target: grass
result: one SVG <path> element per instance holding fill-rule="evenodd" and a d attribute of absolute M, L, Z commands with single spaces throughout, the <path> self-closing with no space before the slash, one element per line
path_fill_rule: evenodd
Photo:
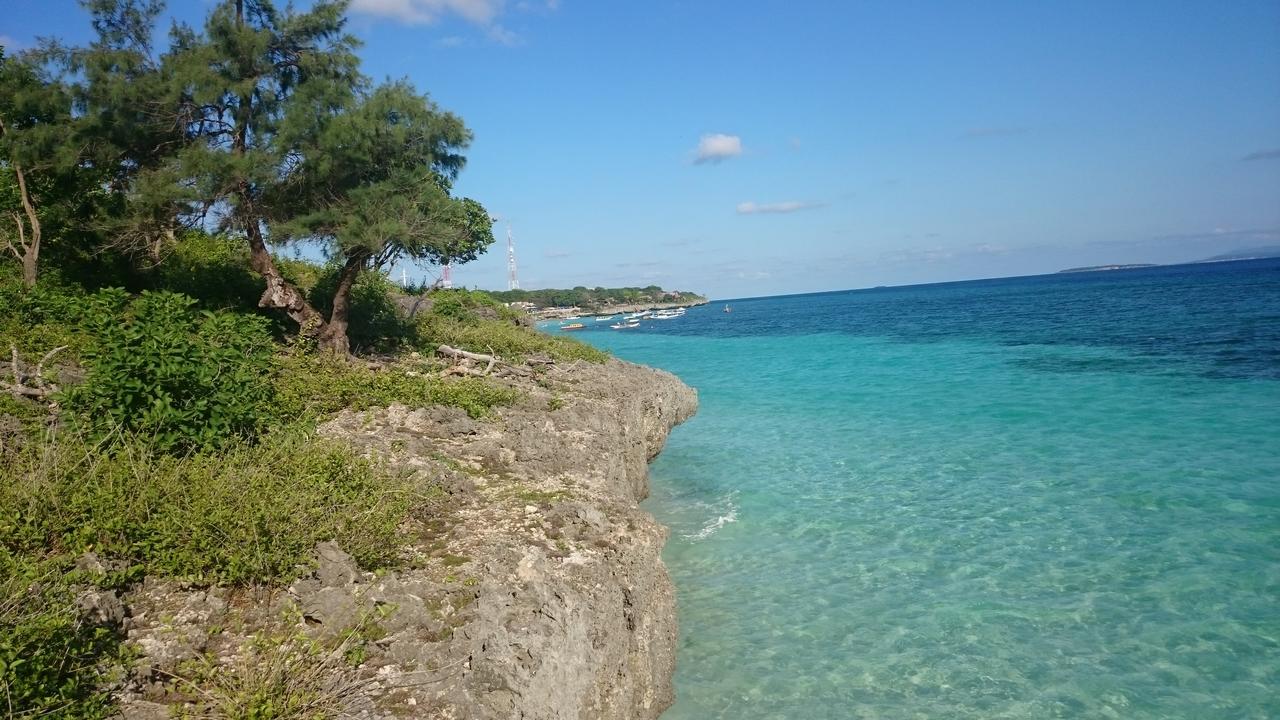
<path fill-rule="evenodd" d="M 74 573 L 68 573 L 71 566 L 60 558 L 16 555 L 0 547 L 0 701 L 10 717 L 55 717 L 94 720 L 112 715 L 112 703 L 97 689 L 112 665 L 118 664 L 121 648 L 118 638 L 112 630 L 94 624 L 83 616 L 75 602 Z"/>
<path fill-rule="evenodd" d="M 77 557 L 90 549 L 107 558 L 125 561 L 149 574 L 231 585 L 284 582 L 299 575 L 317 542 L 334 539 L 366 569 L 395 564 L 401 522 L 412 509 L 431 500 L 438 489 L 413 486 L 342 445 L 296 430 L 273 434 L 257 445 L 240 444 L 228 450 L 177 457 L 156 453 L 132 437 L 95 445 L 73 435 L 8 457 L 2 472 L 14 479 L 0 489 L 0 547 L 14 555 Z"/>
<path fill-rule="evenodd" d="M 461 408 L 474 418 L 485 418 L 497 407 L 512 404 L 518 397 L 517 392 L 481 378 L 442 378 L 434 375 L 429 365 L 397 365 L 379 370 L 316 355 L 286 355 L 281 358 L 281 367 L 276 380 L 276 412 L 283 419 L 320 418 L 347 408 L 358 410 L 400 403 L 413 407 L 443 405 Z"/>
<path fill-rule="evenodd" d="M 325 720 L 344 716 L 343 702 L 362 685 L 355 672 L 364 639 L 354 632 L 342 635 L 336 643 L 322 644 L 297 633 L 260 633 L 243 646 L 230 663 L 221 664 L 209 658 L 186 664 L 171 686 L 191 700 L 176 714 L 180 718 L 218 718 L 228 720 Z"/>

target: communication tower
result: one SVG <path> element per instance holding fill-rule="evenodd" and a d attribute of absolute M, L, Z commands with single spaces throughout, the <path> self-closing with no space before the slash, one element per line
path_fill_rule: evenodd
<path fill-rule="evenodd" d="M 517 277 L 517 268 L 510 224 L 508 222 L 507 230 L 508 268 L 508 290 L 516 290 L 521 288 Z"/>
<path fill-rule="evenodd" d="M 445 289 L 449 289 L 452 288 L 452 263 L 447 263 L 443 266 L 440 286 Z"/>

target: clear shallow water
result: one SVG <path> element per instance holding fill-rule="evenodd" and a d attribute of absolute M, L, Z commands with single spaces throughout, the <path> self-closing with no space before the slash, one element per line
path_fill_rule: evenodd
<path fill-rule="evenodd" d="M 716 305 L 634 331 L 589 330 L 578 335 L 625 358 L 671 370 L 701 392 L 700 414 L 674 433 L 652 468 L 651 511 L 673 530 L 665 555 L 676 584 L 681 622 L 676 704 L 663 718 L 1267 718 L 1280 716 L 1280 261 L 1259 261 L 733 301 L 731 315 Z"/>

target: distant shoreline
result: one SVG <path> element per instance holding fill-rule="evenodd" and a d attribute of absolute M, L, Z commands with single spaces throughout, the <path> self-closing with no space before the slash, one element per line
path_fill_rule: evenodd
<path fill-rule="evenodd" d="M 530 313 L 535 320 L 564 319 L 571 317 L 596 317 L 607 316 L 622 313 L 632 313 L 650 310 L 656 310 L 692 307 L 708 304 L 709 300 L 704 298 L 699 300 L 690 302 L 656 303 L 640 303 L 609 306 L 601 309 L 587 310 L 580 308 L 551 308 L 534 311 Z"/>
<path fill-rule="evenodd" d="M 1108 271 L 1159 267 L 1159 264 L 1149 263 L 1139 263 L 1135 264 L 1115 264 L 1092 266 L 1087 266 L 1070 268 L 1057 271 L 1059 273 L 1071 273 Z"/>

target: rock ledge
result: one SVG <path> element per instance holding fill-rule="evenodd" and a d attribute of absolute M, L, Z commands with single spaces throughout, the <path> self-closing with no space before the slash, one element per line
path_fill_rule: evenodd
<path fill-rule="evenodd" d="M 671 703 L 676 637 L 675 594 L 660 555 L 667 531 L 637 505 L 648 494 L 647 463 L 660 451 L 671 428 L 696 412 L 697 393 L 667 373 L 611 359 L 607 364 L 554 367 L 537 379 L 515 379 L 524 399 L 492 420 L 476 423 L 453 409 L 393 407 L 343 413 L 320 429 L 425 480 L 444 483 L 450 493 L 438 512 L 415 530 L 421 540 L 406 549 L 410 569 L 375 576 L 362 570 L 333 542 L 317 546 L 315 570 L 283 592 L 245 596 L 149 581 L 125 596 L 127 637 L 143 654 L 138 666 L 149 669 L 121 695 L 125 717 L 163 717 L 165 679 L 196 658 L 229 666 L 241 659 L 247 639 L 274 633 L 324 640 L 341 655 L 328 682 L 345 716 L 379 718 L 657 718 Z"/>

